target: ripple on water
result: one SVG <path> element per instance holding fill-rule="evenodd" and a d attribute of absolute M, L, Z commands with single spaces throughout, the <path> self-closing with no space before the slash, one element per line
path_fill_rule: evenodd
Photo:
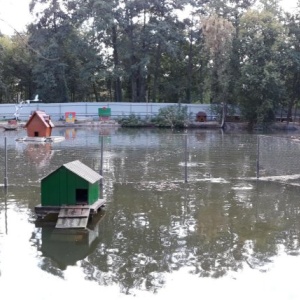
<path fill-rule="evenodd" d="M 242 190 L 240 191 L 246 190 L 244 191 L 248 190 L 252 190 L 253 189 L 253 185 L 251 184 L 243 183 L 239 183 L 241 184 L 237 184 L 232 187 L 233 190 Z"/>

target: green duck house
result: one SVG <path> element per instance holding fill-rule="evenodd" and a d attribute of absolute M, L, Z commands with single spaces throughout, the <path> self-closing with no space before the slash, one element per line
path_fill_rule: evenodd
<path fill-rule="evenodd" d="M 38 217 L 42 218 L 49 214 L 59 214 L 58 218 L 62 213 L 69 215 L 67 209 L 69 209 L 69 213 L 80 215 L 80 211 L 88 217 L 87 212 L 92 214 L 97 213 L 100 208 L 104 206 L 105 201 L 99 197 L 100 193 L 100 182 L 102 176 L 78 160 L 77 160 L 64 164 L 60 167 L 41 180 L 41 204 L 35 207 L 35 211 Z M 65 209 L 64 213 L 61 209 Z"/>

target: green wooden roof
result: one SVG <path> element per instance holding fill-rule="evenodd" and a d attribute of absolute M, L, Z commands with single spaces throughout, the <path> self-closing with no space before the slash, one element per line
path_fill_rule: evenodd
<path fill-rule="evenodd" d="M 79 176 L 92 184 L 96 182 L 102 178 L 102 176 L 78 160 L 76 160 L 62 165 L 73 173 Z"/>

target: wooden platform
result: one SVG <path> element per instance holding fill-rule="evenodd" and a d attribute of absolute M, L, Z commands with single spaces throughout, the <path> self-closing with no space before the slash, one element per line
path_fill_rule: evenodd
<path fill-rule="evenodd" d="M 54 215 L 58 216 L 62 208 L 71 207 L 75 207 L 79 208 L 82 207 L 89 208 L 90 210 L 89 214 L 92 215 L 96 214 L 105 204 L 107 202 L 103 199 L 98 199 L 96 202 L 91 205 L 82 205 L 62 206 L 43 206 L 40 204 L 36 206 L 35 207 L 34 209 L 36 214 L 38 218 L 43 218 L 47 216 L 48 215 Z"/>
<path fill-rule="evenodd" d="M 37 143 L 45 143 L 50 142 L 48 143 L 56 142 L 60 142 L 66 139 L 62 136 L 51 136 L 49 137 L 28 137 L 18 138 L 15 140 L 20 142 Z"/>
<path fill-rule="evenodd" d="M 90 208 L 87 206 L 81 206 L 77 205 L 79 206 L 69 206 L 61 207 L 61 208 L 59 212 L 57 222 L 55 228 L 85 228 L 87 227 L 88 221 L 90 214 Z"/>
<path fill-rule="evenodd" d="M 13 130 L 17 130 L 18 128 L 18 126 L 16 125 L 5 125 L 3 126 L 4 130 L 9 130 L 9 131 Z"/>

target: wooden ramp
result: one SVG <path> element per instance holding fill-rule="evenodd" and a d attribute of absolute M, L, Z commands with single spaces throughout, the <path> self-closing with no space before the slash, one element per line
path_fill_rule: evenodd
<path fill-rule="evenodd" d="M 62 207 L 59 212 L 57 222 L 55 228 L 86 228 L 89 219 L 90 211 L 90 207 L 86 206 L 69 206 L 65 207 Z"/>

